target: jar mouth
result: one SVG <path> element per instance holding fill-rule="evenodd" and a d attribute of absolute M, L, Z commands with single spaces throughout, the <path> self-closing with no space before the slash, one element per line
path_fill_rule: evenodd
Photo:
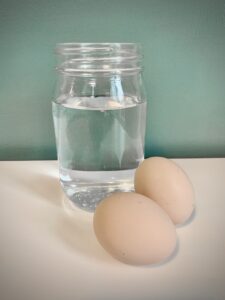
<path fill-rule="evenodd" d="M 141 49 L 141 44 L 139 43 L 58 43 L 56 46 L 56 53 L 59 54 L 66 54 L 71 53 L 75 54 L 79 52 L 84 53 L 89 53 L 97 51 L 104 52 L 110 54 L 117 52 L 123 52 L 136 53 L 136 54 L 140 53 Z"/>
<path fill-rule="evenodd" d="M 142 58 L 141 51 L 141 45 L 138 43 L 58 43 L 55 50 L 59 60 L 57 70 L 62 72 L 69 73 L 80 72 L 78 73 L 103 72 L 109 72 L 118 73 L 126 71 L 135 71 L 141 70 L 141 62 Z"/>

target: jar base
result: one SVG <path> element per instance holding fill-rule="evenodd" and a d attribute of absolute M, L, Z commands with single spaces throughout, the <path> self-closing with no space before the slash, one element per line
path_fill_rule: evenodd
<path fill-rule="evenodd" d="M 68 203 L 71 208 L 78 207 L 86 211 L 93 212 L 99 203 L 106 197 L 116 192 L 129 192 L 134 191 L 134 185 L 133 181 L 134 175 L 135 170 L 107 171 L 90 172 L 90 171 L 82 172 L 84 171 L 72 171 L 72 175 L 67 169 L 67 176 L 65 176 L 65 168 L 62 173 L 61 169 L 61 184 L 64 191 L 68 199 Z"/>
<path fill-rule="evenodd" d="M 74 209 L 73 208 L 74 205 L 86 211 L 93 212 L 94 212 L 98 204 L 105 198 L 113 193 L 120 192 L 130 192 L 134 191 L 133 183 L 129 183 L 131 184 L 126 184 L 126 186 L 108 187 L 103 186 L 91 187 L 81 188 L 77 187 L 73 189 L 73 188 L 64 186 L 63 189 L 68 199 L 70 208 Z"/>

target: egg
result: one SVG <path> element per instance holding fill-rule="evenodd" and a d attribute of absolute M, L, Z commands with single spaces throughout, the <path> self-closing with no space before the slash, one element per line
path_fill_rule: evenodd
<path fill-rule="evenodd" d="M 169 257 L 174 251 L 176 244 L 176 232 L 175 227 L 166 213 L 153 201 L 145 196 L 129 192 L 124 193 L 115 193 L 105 199 L 97 206 L 93 220 L 94 231 L 99 242 L 107 252 L 117 259 L 128 264 L 141 265 L 157 263 Z"/>
<path fill-rule="evenodd" d="M 135 186 L 135 191 L 148 197 L 155 201 L 159 206 L 165 210 L 175 224 L 180 224 L 185 222 L 191 215 L 193 211 L 194 205 L 194 191 L 191 183 L 189 179 L 183 170 L 176 164 L 172 161 L 168 159 L 161 157 L 153 157 L 144 160 L 136 170 L 134 182 Z"/>

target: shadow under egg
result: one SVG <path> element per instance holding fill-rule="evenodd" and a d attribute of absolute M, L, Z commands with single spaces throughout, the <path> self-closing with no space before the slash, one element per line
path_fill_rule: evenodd
<path fill-rule="evenodd" d="M 193 209 L 193 210 L 190 216 L 189 217 L 184 223 L 178 224 L 176 226 L 177 229 L 188 225 L 193 222 L 196 217 L 197 213 L 197 210 L 195 205 Z"/>

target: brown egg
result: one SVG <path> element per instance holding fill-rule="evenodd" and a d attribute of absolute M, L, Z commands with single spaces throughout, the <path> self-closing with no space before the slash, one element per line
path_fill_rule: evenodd
<path fill-rule="evenodd" d="M 96 236 L 99 242 L 107 252 L 120 261 L 130 264 L 140 265 L 158 263 L 171 255 L 175 248 L 176 244 L 176 234 L 175 227 L 168 216 L 155 202 L 144 196 L 134 193 L 116 193 L 104 199 L 97 207 L 94 216 L 93 224 Z"/>
<path fill-rule="evenodd" d="M 186 174 L 184 172 L 180 167 L 170 160 L 165 158 L 159 157 L 153 157 L 143 161 L 143 162 L 137 169 L 135 175 L 135 191 L 148 197 L 155 201 L 159 206 L 165 210 L 175 224 L 179 224 L 185 222 L 189 218 L 193 211 L 194 205 L 194 193 L 192 185 Z"/>

